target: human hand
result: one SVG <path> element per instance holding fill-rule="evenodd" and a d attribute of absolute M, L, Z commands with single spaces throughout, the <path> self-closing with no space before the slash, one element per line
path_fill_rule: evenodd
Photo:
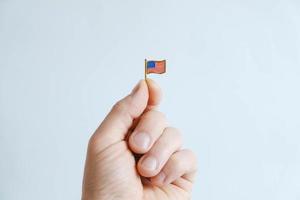
<path fill-rule="evenodd" d="M 190 195 L 197 168 L 195 155 L 189 150 L 181 150 L 182 141 L 178 130 L 167 125 L 166 119 L 163 114 L 155 109 L 159 104 L 161 97 L 161 92 L 158 86 L 150 79 L 146 81 L 140 81 L 130 94 L 113 106 L 111 111 L 90 139 L 88 147 L 83 183 L 82 200 L 108 200 L 112 199 L 133 200 L 171 200 L 175 199 L 182 200 L 190 199 Z"/>

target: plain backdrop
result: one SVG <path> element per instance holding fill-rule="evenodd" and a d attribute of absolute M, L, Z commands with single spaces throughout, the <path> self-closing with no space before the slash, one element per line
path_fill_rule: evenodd
<path fill-rule="evenodd" d="M 69 0 L 0 0 L 0 200 L 29 200 L 80 199 L 82 178 L 87 142 L 90 136 L 114 103 L 128 93 L 144 74 L 144 59 L 167 59 L 167 75 L 151 75 L 161 86 L 164 92 L 164 98 L 161 109 L 167 116 L 172 125 L 181 129 L 187 147 L 195 151 L 199 160 L 199 172 L 193 195 L 193 200 L 266 200 L 300 200 L 300 93 L 300 2 L 296 0 L 252 0 L 246 1 L 154 0 L 150 1 L 134 0 L 89 0 L 85 1 Z"/>

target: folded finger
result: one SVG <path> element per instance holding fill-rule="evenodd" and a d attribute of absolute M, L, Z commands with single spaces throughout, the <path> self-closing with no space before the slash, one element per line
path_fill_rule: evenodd
<path fill-rule="evenodd" d="M 129 145 L 131 149 L 134 153 L 141 154 L 146 153 L 153 145 L 163 132 L 163 131 L 167 125 L 167 122 L 165 117 L 163 113 L 154 110 L 150 110 L 142 115 L 135 129 L 131 135 L 129 139 Z"/>
<path fill-rule="evenodd" d="M 181 177 L 187 181 L 191 183 L 196 173 L 197 167 L 197 160 L 195 155 L 192 151 L 188 150 L 182 150 L 173 154 L 167 162 L 161 171 L 157 176 L 151 178 L 151 182 L 155 184 L 156 185 L 162 185 L 169 184 L 175 181 Z M 178 180 L 179 183 L 185 181 L 183 180 Z"/>
<path fill-rule="evenodd" d="M 162 168 L 169 159 L 171 155 L 175 152 L 179 150 L 182 144 L 181 136 L 178 130 L 174 128 L 169 127 L 165 129 L 163 133 L 154 144 L 150 150 L 144 155 L 142 157 L 139 161 L 138 164 L 138 170 L 141 175 L 145 177 L 152 177 L 158 174 Z"/>

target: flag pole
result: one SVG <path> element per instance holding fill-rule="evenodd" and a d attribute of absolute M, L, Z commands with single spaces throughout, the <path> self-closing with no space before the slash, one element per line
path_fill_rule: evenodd
<path fill-rule="evenodd" d="M 147 60 L 145 58 L 145 64 L 144 75 L 145 81 L 147 78 Z"/>

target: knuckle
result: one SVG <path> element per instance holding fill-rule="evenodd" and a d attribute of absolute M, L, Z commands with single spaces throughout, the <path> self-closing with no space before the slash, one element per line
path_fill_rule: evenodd
<path fill-rule="evenodd" d="M 119 101 L 113 106 L 112 110 L 118 113 L 125 113 L 127 111 L 127 107 L 124 101 L 125 100 L 121 100 Z"/>
<path fill-rule="evenodd" d="M 185 150 L 182 150 L 186 155 L 193 164 L 194 162 L 195 170 L 198 168 L 198 161 L 197 156 L 192 150 L 188 149 L 183 149 Z"/>
<path fill-rule="evenodd" d="M 180 158 L 181 157 L 179 157 L 175 155 L 174 155 L 170 157 L 170 166 L 173 170 L 173 171 L 177 172 L 182 170 L 184 167 L 185 163 L 182 162 Z"/>
<path fill-rule="evenodd" d="M 168 137 L 172 137 L 174 141 L 176 141 L 180 144 L 177 144 L 181 146 L 183 142 L 182 135 L 179 129 L 172 127 L 168 127 L 165 129 L 165 133 L 168 135 L 170 136 Z"/>
<path fill-rule="evenodd" d="M 178 129 L 174 127 L 167 127 L 166 129 L 166 133 L 167 131 L 168 133 L 173 135 L 174 138 L 174 136 L 177 137 L 181 138 L 181 131 Z"/>
<path fill-rule="evenodd" d="M 180 163 L 180 158 L 178 156 L 174 155 L 173 154 L 170 158 L 170 162 L 173 163 Z"/>
<path fill-rule="evenodd" d="M 186 151 L 190 156 L 191 158 L 196 159 L 197 157 L 195 153 L 193 153 L 195 152 L 189 149 L 186 149 Z"/>
<path fill-rule="evenodd" d="M 165 114 L 159 111 L 155 110 L 151 110 L 149 111 L 145 112 L 147 113 L 143 113 L 145 114 L 141 117 L 145 119 L 154 118 L 158 120 L 166 121 L 166 117 Z"/>

